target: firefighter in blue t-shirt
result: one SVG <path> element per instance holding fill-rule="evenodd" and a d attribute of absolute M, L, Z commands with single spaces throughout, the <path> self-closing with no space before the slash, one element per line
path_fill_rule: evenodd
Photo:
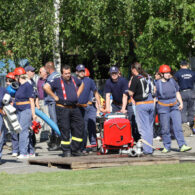
<path fill-rule="evenodd" d="M 106 112 L 111 112 L 111 106 L 112 108 L 112 112 L 118 112 L 127 113 L 130 121 L 131 122 L 132 134 L 136 142 L 138 140 L 140 136 L 138 132 L 137 131 L 137 126 L 135 120 L 135 115 L 133 109 L 132 100 L 128 94 L 128 80 L 120 75 L 120 72 L 117 66 L 112 66 L 109 71 L 110 75 L 110 77 L 106 82 L 104 92 L 105 90 L 106 98 Z M 110 98 L 112 95 L 113 99 L 113 100 L 111 104 L 110 103 Z"/>
<path fill-rule="evenodd" d="M 126 90 L 128 89 L 128 83 L 127 79 L 123 78 L 124 77 L 119 76 L 119 71 L 118 67 L 114 66 L 112 67 L 111 67 L 109 71 L 110 75 L 110 78 L 106 80 L 105 87 L 104 92 L 105 90 L 106 98 L 106 112 L 111 112 L 111 107 L 112 105 L 112 112 L 116 112 L 119 111 L 123 113 L 125 113 L 127 112 L 126 108 L 127 104 L 127 94 Z M 112 94 L 113 99 L 112 104 L 110 104 L 110 98 Z"/>
<path fill-rule="evenodd" d="M 181 69 L 176 72 L 174 76 L 176 79 L 180 88 L 180 92 L 182 97 L 183 103 L 183 108 L 181 112 L 182 116 L 182 123 L 186 123 L 192 128 L 193 128 L 194 120 L 194 110 L 195 94 L 194 90 L 195 76 L 195 72 L 189 69 L 189 64 L 186 62 L 188 61 L 181 61 L 180 65 Z"/>
<path fill-rule="evenodd" d="M 78 104 L 77 104 L 80 109 L 85 122 L 84 135 L 83 140 L 83 144 L 82 149 L 85 154 L 87 142 L 87 133 L 89 136 L 89 140 L 92 147 L 96 147 L 96 129 L 94 128 L 95 124 L 94 123 L 96 116 L 96 110 L 93 109 L 93 104 L 90 98 L 91 98 L 91 93 L 92 91 L 92 96 L 94 95 L 97 101 L 97 112 L 99 113 L 101 108 L 100 103 L 100 97 L 95 84 L 94 80 L 93 80 L 90 78 L 85 76 L 85 66 L 81 64 L 77 66 L 76 69 L 77 78 L 81 80 L 84 84 L 84 89 L 80 96 L 78 100 Z M 89 133 L 88 130 L 88 125 L 92 125 L 92 126 L 91 130 L 89 127 Z"/>
<path fill-rule="evenodd" d="M 164 143 L 164 148 L 161 153 L 166 153 L 170 152 L 171 146 L 170 124 L 170 119 L 172 122 L 172 126 L 174 133 L 176 139 L 179 146 L 180 151 L 183 152 L 187 151 L 192 149 L 192 148 L 186 145 L 184 138 L 182 129 L 181 114 L 180 110 L 184 109 L 183 108 L 183 104 L 181 96 L 179 92 L 179 87 L 173 78 L 171 78 L 171 68 L 167 65 L 164 64 L 159 67 L 159 71 L 161 74 L 162 79 L 161 77 L 156 83 L 156 95 L 158 99 L 157 105 L 157 109 L 160 119 L 162 137 L 163 145 Z"/>
<path fill-rule="evenodd" d="M 63 157 L 78 156 L 82 156 L 83 154 L 80 150 L 83 139 L 84 121 L 80 110 L 77 105 L 78 101 L 78 98 L 82 92 L 84 88 L 84 83 L 80 80 L 75 77 L 71 77 L 71 71 L 70 66 L 64 65 L 61 69 L 62 76 L 51 81 L 45 84 L 44 87 L 45 92 L 49 95 L 56 101 L 56 105 L 57 123 L 61 133 L 61 146 L 63 153 Z M 70 133 L 73 139 L 70 141 Z"/>

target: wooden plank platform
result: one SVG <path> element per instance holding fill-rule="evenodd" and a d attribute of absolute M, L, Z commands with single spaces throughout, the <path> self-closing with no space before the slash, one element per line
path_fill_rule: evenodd
<path fill-rule="evenodd" d="M 28 161 L 30 165 L 31 164 L 35 165 L 35 164 L 47 166 L 52 167 L 57 167 L 70 169 L 74 170 L 85 169 L 93 168 L 110 167 L 120 166 L 127 165 L 133 166 L 136 165 L 142 165 L 163 164 L 175 164 L 180 162 L 179 158 L 178 157 L 168 156 L 162 156 L 142 157 L 129 157 L 126 155 L 90 155 L 92 156 L 78 157 L 74 157 L 64 158 L 60 157 L 54 158 L 43 158 L 31 159 Z"/>

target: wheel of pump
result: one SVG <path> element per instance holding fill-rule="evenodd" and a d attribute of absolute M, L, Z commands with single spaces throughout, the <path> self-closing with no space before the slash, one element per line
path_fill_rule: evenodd
<path fill-rule="evenodd" d="M 189 137 L 192 133 L 192 131 L 188 124 L 184 123 L 182 124 L 182 128 L 184 136 L 185 137 Z"/>

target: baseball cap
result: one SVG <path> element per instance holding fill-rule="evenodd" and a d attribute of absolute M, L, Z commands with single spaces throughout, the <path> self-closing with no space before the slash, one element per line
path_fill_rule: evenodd
<path fill-rule="evenodd" d="M 79 65 L 77 65 L 76 70 L 79 71 L 85 71 L 85 66 L 81 64 Z"/>
<path fill-rule="evenodd" d="M 120 70 L 116 67 L 114 66 L 110 68 L 109 73 L 118 73 L 119 71 Z"/>
<path fill-rule="evenodd" d="M 29 65 L 30 66 L 26 66 L 25 69 L 26 72 L 30 71 L 34 72 L 35 70 L 35 68 Z"/>
<path fill-rule="evenodd" d="M 180 65 L 188 65 L 188 62 L 186 60 L 182 60 L 180 63 Z"/>

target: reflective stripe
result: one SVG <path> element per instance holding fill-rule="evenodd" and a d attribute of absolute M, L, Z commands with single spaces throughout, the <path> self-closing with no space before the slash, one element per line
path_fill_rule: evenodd
<path fill-rule="evenodd" d="M 70 145 L 71 142 L 69 141 L 61 141 L 61 144 L 64 145 Z"/>
<path fill-rule="evenodd" d="M 81 138 L 72 137 L 72 140 L 79 142 L 82 142 L 84 140 Z"/>

